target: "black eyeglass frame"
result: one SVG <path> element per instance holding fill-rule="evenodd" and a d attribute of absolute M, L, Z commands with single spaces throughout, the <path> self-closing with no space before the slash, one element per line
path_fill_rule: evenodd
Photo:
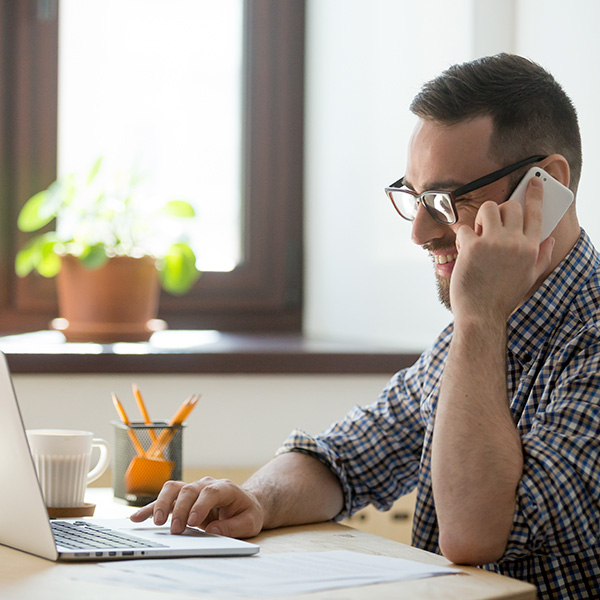
<path fill-rule="evenodd" d="M 385 188 L 385 193 L 391 201 L 397 213 L 403 218 L 409 221 L 414 221 L 415 217 L 411 218 L 406 216 L 400 211 L 393 198 L 392 192 L 399 191 L 411 195 L 416 198 L 416 203 L 420 203 L 435 220 L 440 223 L 450 225 L 454 224 L 458 221 L 458 217 L 455 203 L 461 196 L 492 183 L 514 172 L 523 167 L 543 160 L 547 156 L 537 155 L 522 160 L 481 177 L 452 191 L 442 191 L 428 190 L 421 193 L 418 193 L 406 187 L 402 187 L 404 184 L 404 176 L 389 186 Z M 436 210 L 423 201 L 423 197 L 432 194 L 445 196 L 448 200 L 452 211 L 453 220 L 449 221 L 446 220 L 442 221 L 436 215 Z"/>

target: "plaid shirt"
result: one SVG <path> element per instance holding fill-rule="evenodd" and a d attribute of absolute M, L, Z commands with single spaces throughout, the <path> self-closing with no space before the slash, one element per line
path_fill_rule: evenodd
<path fill-rule="evenodd" d="M 583 231 L 575 247 L 526 303 L 510 316 L 507 326 L 507 390 L 514 421 L 522 437 L 525 468 L 517 491 L 517 507 L 507 547 L 500 561 L 483 567 L 537 585 L 539 598 L 558 599 L 600 598 L 600 322 L 600 257 Z M 439 553 L 437 521 L 431 486 L 431 449 L 433 421 L 445 362 L 454 329 L 451 323 L 413 366 L 394 375 L 374 405 L 354 408 L 346 417 L 315 437 L 298 430 L 293 432 L 278 452 L 301 451 L 318 457 L 338 476 L 344 491 L 345 507 L 337 518 L 342 519 L 369 504 L 386 511 L 398 497 L 418 488 L 413 528 L 413 546 Z"/>

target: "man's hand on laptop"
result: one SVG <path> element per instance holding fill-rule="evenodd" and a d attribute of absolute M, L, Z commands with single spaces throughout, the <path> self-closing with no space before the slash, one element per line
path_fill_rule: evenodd
<path fill-rule="evenodd" d="M 168 518 L 168 514 L 172 513 L 171 524 L 171 532 L 175 534 L 183 533 L 186 526 L 199 527 L 210 533 L 239 538 L 247 538 L 258 534 L 262 530 L 264 519 L 263 509 L 255 495 L 226 479 L 218 480 L 210 477 L 206 477 L 193 483 L 186 483 L 179 481 L 170 481 L 165 484 L 156 500 L 131 515 L 131 521 L 140 522 L 152 517 L 156 525 L 164 525 Z"/>

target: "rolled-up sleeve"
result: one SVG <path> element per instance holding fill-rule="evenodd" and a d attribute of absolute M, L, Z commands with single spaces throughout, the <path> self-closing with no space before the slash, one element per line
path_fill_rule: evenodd
<path fill-rule="evenodd" d="M 293 451 L 307 453 L 317 458 L 327 465 L 340 481 L 345 499 L 344 508 L 336 518 L 345 518 L 370 503 L 381 510 L 387 510 L 398 497 L 411 491 L 416 485 L 423 445 L 424 429 L 420 413 L 419 396 L 421 390 L 417 388 L 416 372 L 420 368 L 418 363 L 413 367 L 399 372 L 391 379 L 375 403 L 364 407 L 355 407 L 341 420 L 333 424 L 321 434 L 312 436 L 301 430 L 293 431 L 277 453 Z"/>

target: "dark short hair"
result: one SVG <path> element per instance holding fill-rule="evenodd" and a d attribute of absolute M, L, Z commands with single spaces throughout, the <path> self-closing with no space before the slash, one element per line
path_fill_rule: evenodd
<path fill-rule="evenodd" d="M 577 114 L 572 102 L 551 74 L 537 64 L 520 56 L 503 53 L 466 63 L 452 66 L 436 78 L 424 85 L 409 107 L 412 112 L 423 119 L 432 120 L 451 125 L 477 117 L 490 116 L 493 121 L 493 131 L 491 141 L 491 157 L 507 164 L 534 155 L 562 154 L 568 162 L 571 174 L 570 187 L 575 193 L 580 178 L 582 161 L 581 142 Z"/>

